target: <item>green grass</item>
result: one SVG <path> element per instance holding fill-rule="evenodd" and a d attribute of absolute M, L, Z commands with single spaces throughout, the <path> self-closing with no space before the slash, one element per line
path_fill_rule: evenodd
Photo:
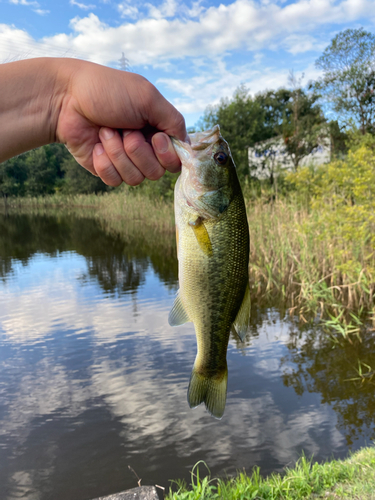
<path fill-rule="evenodd" d="M 174 482 L 166 499 L 171 500 L 268 500 L 330 499 L 346 499 L 357 500 L 375 499 L 375 447 L 368 447 L 355 453 L 345 460 L 333 460 L 322 465 L 302 457 L 299 459 L 294 468 L 286 468 L 283 474 L 272 474 L 264 479 L 261 475 L 259 468 L 255 468 L 249 476 L 244 472 L 239 473 L 236 477 L 227 479 L 219 479 L 211 478 L 208 470 L 203 462 L 199 462 L 194 468 L 191 474 L 191 483 L 189 487 L 180 482 Z M 202 477 L 202 472 L 207 474 Z"/>

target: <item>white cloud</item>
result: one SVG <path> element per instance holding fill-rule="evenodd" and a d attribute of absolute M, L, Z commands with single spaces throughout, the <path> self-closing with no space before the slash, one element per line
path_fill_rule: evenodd
<path fill-rule="evenodd" d="M 149 11 L 149 15 L 151 18 L 160 19 L 171 17 L 174 17 L 179 7 L 179 3 L 175 0 L 165 0 L 159 7 L 157 7 L 149 3 L 145 4 L 147 5 Z"/>
<path fill-rule="evenodd" d="M 142 65 L 188 57 L 214 57 L 236 50 L 258 51 L 271 46 L 278 47 L 283 39 L 287 40 L 286 47 L 291 53 L 304 50 L 309 50 L 313 47 L 314 39 L 309 37 L 314 30 L 329 23 L 347 23 L 374 11 L 374 0 L 344 0 L 333 3 L 329 0 L 300 0 L 290 5 L 261 4 L 248 0 L 237 0 L 228 5 L 212 6 L 200 14 L 198 19 L 178 17 L 179 11 L 177 0 L 167 0 L 158 7 L 149 6 L 151 17 L 144 17 L 132 23 L 126 23 L 116 27 L 109 26 L 92 13 L 83 18 L 75 18 L 71 21 L 72 35 L 60 34 L 46 38 L 38 42 L 42 50 L 44 44 L 55 45 L 82 54 L 88 59 L 104 64 L 112 63 L 115 54 L 122 50 L 133 64 Z M 133 19 L 138 15 L 137 7 L 124 1 L 118 7 L 123 14 Z M 198 12 L 200 4 L 195 4 L 194 10 Z M 296 48 L 297 40 L 305 41 Z M 11 0 L 15 2 L 27 2 L 27 0 Z"/>
<path fill-rule="evenodd" d="M 46 15 L 50 13 L 50 12 L 51 11 L 42 9 L 36 8 L 38 9 L 33 9 L 35 13 L 39 14 L 40 15 Z"/>
<path fill-rule="evenodd" d="M 180 96 L 172 102 L 183 114 L 203 112 L 208 104 L 217 104 L 221 98 L 232 96 L 237 87 L 244 83 L 252 95 L 267 89 L 276 89 L 283 86 L 289 87 L 288 81 L 289 71 L 294 68 L 285 68 L 281 70 L 275 67 L 269 67 L 263 66 L 260 71 L 256 58 L 254 62 L 233 67 L 229 69 L 219 57 L 209 62 L 202 63 L 200 76 L 186 77 L 186 74 L 180 78 L 160 78 L 156 84 L 172 91 Z M 303 70 L 305 76 L 302 84 L 306 84 L 310 80 L 315 79 L 321 74 L 312 63 Z M 300 77 L 302 72 L 297 71 L 295 76 Z"/>
<path fill-rule="evenodd" d="M 316 70 L 311 65 L 307 71 L 302 55 L 312 51 L 322 51 L 329 41 L 321 36 L 322 29 L 349 23 L 368 16 L 369 12 L 375 12 L 375 0 L 298 0 L 291 4 L 285 4 L 283 0 L 269 1 L 236 0 L 229 4 L 204 8 L 199 0 L 189 6 L 178 0 L 164 0 L 157 6 L 124 0 L 114 5 L 125 22 L 118 26 L 109 26 L 93 13 L 72 19 L 70 23 L 71 33 L 61 33 L 35 41 L 28 33 L 11 26 L 0 25 L 0 60 L 41 56 L 73 56 L 104 64 L 116 64 L 123 51 L 133 70 L 146 66 L 165 73 L 165 77 L 158 80 L 158 84 L 180 95 L 172 102 L 184 113 L 201 113 L 209 103 L 218 102 L 221 97 L 230 96 L 238 85 L 244 83 L 255 93 L 266 88 L 277 88 L 286 84 L 289 70 L 295 68 L 306 73 L 306 82 Z M 290 54 L 290 61 L 263 61 L 259 64 L 265 50 L 284 51 Z M 241 51 L 243 61 L 247 56 L 252 62 L 235 66 L 236 53 Z M 36 3 L 29 0 L 10 0 L 17 4 L 30 5 Z M 78 0 L 71 0 L 76 5 Z M 173 73 L 173 78 L 167 78 Z"/>
<path fill-rule="evenodd" d="M 125 1 L 117 5 L 117 9 L 119 12 L 122 18 L 136 19 L 139 17 L 139 13 L 138 8 L 129 2 Z"/>
<path fill-rule="evenodd" d="M 23 0 L 9 0 L 9 3 L 16 5 L 20 5 L 29 6 L 39 7 L 39 3 L 35 1 Z"/>
<path fill-rule="evenodd" d="M 30 0 L 32 1 L 26 0 L 9 0 L 9 3 L 16 5 L 21 5 L 25 6 L 32 7 L 32 10 L 39 15 L 45 15 L 50 13 L 50 11 L 45 9 L 40 9 L 40 4 L 36 1 Z"/>
<path fill-rule="evenodd" d="M 70 0 L 70 4 L 73 6 L 76 6 L 81 9 L 86 10 L 95 9 L 96 7 L 95 5 L 91 4 L 85 4 L 78 2 L 75 0 Z"/>

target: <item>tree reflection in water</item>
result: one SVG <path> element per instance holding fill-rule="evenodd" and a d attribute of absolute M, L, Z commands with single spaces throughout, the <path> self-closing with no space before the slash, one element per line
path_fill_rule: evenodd
<path fill-rule="evenodd" d="M 96 279 L 103 290 L 107 293 L 120 294 L 137 290 L 144 281 L 146 272 L 151 262 L 155 272 L 163 282 L 177 283 L 177 264 L 174 234 L 162 234 L 151 227 L 145 228 L 126 220 L 125 227 L 109 230 L 106 224 L 96 219 L 65 215 L 57 216 L 31 216 L 23 215 L 0 216 L 0 279 L 5 279 L 12 273 L 14 261 L 21 261 L 24 266 L 36 253 L 46 253 L 55 257 L 59 252 L 73 251 L 86 258 L 88 266 L 88 277 Z"/>
<path fill-rule="evenodd" d="M 375 336 L 374 331 L 369 329 L 361 335 L 361 342 L 357 339 L 348 340 L 340 339 L 335 343 L 322 330 L 315 327 L 304 332 L 294 331 L 291 335 L 288 344 L 289 354 L 280 361 L 284 371 L 283 380 L 286 387 L 293 387 L 297 395 L 302 395 L 304 391 L 320 393 L 322 403 L 329 403 L 338 415 L 338 427 L 344 433 L 349 447 L 357 439 L 365 433 L 374 439 L 375 435 L 375 376 L 371 378 L 371 373 L 375 368 Z M 370 376 L 360 376 L 361 369 L 363 374 Z"/>

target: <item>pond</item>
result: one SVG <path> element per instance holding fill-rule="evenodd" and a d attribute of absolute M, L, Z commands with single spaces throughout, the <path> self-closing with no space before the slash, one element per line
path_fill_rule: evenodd
<path fill-rule="evenodd" d="M 142 478 L 142 484 L 170 485 L 169 480 L 183 478 L 189 481 L 189 472 L 200 459 L 206 462 L 213 476 L 234 474 L 239 468 L 249 471 L 257 464 L 264 475 L 294 463 L 302 453 L 320 460 L 345 457 L 349 451 L 369 444 L 374 435 L 375 410 L 374 385 L 355 380 L 359 361 L 375 367 L 375 352 L 372 333 L 360 343 L 334 344 L 315 326 L 302 328 L 290 317 L 273 308 L 261 306 L 253 301 L 251 331 L 243 345 L 231 337 L 228 352 L 229 383 L 226 409 L 222 421 L 214 420 L 201 406 L 193 411 L 188 406 L 186 394 L 196 351 L 195 332 L 191 323 L 175 328 L 168 326 L 168 315 L 178 286 L 174 236 L 169 233 L 159 234 L 151 228 L 142 231 L 137 223 L 123 232 L 111 229 L 96 219 L 66 215 L 50 216 L 0 215 L 0 498 L 4 500 L 23 498 L 30 500 L 84 500 L 137 486 L 137 479 L 129 466 Z"/>

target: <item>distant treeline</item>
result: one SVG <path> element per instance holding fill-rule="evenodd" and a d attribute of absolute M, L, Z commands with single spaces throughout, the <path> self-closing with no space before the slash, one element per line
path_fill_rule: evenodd
<path fill-rule="evenodd" d="M 57 192 L 69 194 L 86 193 L 96 193 L 103 192 L 109 189 L 99 178 L 94 176 L 79 165 L 63 144 L 50 144 L 10 159 L 0 165 L 0 192 L 4 196 L 31 196 L 51 194 Z"/>

